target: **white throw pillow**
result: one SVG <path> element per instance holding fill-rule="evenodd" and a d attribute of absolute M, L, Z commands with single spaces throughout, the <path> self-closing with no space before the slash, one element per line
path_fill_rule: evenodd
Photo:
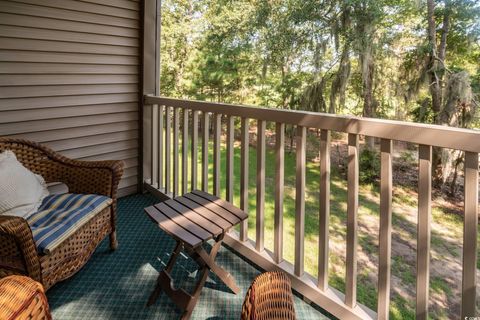
<path fill-rule="evenodd" d="M 7 150 L 0 154 L 0 215 L 5 215 L 18 216 L 26 218 L 30 215 L 36 212 L 42 201 L 48 194 L 47 186 L 43 178 L 39 175 L 33 173 L 23 166 L 16 158 L 15 154 L 11 150 Z"/>

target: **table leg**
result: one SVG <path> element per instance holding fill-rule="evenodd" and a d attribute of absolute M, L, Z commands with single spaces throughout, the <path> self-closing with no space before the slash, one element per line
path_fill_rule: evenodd
<path fill-rule="evenodd" d="M 185 248 L 189 256 L 199 265 L 201 274 L 199 281 L 198 281 L 191 296 L 181 289 L 173 289 L 169 273 L 170 273 L 179 254 L 183 247 L 183 243 L 178 240 L 176 246 L 169 260 L 165 269 L 161 271 L 157 280 L 156 286 L 148 301 L 147 306 L 152 305 L 158 298 L 162 291 L 162 282 L 168 282 L 165 286 L 166 293 L 170 295 L 172 299 L 184 312 L 181 318 L 183 320 L 188 320 L 191 316 L 195 306 L 197 303 L 202 290 L 208 277 L 209 271 L 211 271 L 217 275 L 220 280 L 236 294 L 240 291 L 231 274 L 226 271 L 215 263 L 215 259 L 223 242 L 224 234 L 220 234 L 215 240 L 215 242 L 209 254 L 202 246 L 195 248 Z"/>
<path fill-rule="evenodd" d="M 177 243 L 164 271 L 168 274 L 170 273 L 181 250 L 183 245 L 181 241 L 177 241 Z M 147 306 L 151 306 L 157 300 L 160 295 L 162 289 L 161 288 L 161 274 L 159 274 L 154 291 L 151 294 L 147 303 Z"/>
<path fill-rule="evenodd" d="M 236 294 L 238 294 L 240 290 L 236 284 L 233 276 L 215 263 L 216 254 L 217 255 L 223 241 L 224 234 L 221 234 L 216 240 L 216 241 L 209 255 L 202 246 L 195 248 L 195 252 L 206 266 L 221 279 L 223 283 L 228 287 Z"/>
<path fill-rule="evenodd" d="M 200 280 L 198 281 L 196 286 L 193 292 L 190 300 L 181 318 L 181 320 L 186 320 L 190 319 L 191 316 L 195 306 L 197 303 L 201 292 L 203 288 L 208 277 L 209 269 L 205 265 L 202 269 L 202 274 Z"/>

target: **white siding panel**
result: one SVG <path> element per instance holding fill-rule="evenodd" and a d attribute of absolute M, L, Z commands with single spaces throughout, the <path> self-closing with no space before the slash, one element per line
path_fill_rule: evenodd
<path fill-rule="evenodd" d="M 95 138 L 96 135 L 100 134 L 134 130 L 138 130 L 138 121 L 127 121 L 125 122 L 120 122 L 96 125 L 82 127 L 61 129 L 43 131 L 39 131 L 31 133 L 22 133 L 15 135 L 9 135 L 10 137 L 17 138 L 22 138 L 47 144 L 52 141 L 57 141 L 59 136 L 65 139 L 80 137 L 88 137 Z M 136 149 L 134 154 L 137 154 Z M 104 159 L 108 161 L 108 158 Z"/>
<path fill-rule="evenodd" d="M 7 135 L 48 130 L 96 125 L 107 123 L 111 123 L 122 122 L 132 120 L 137 120 L 138 116 L 137 112 L 131 112 L 127 113 L 116 113 L 101 115 L 91 115 L 79 117 L 61 118 L 56 118 L 44 120 L 25 121 L 10 123 L 0 124 L 0 135 Z"/>
<path fill-rule="evenodd" d="M 16 2 L 31 4 L 43 6 L 51 8 L 57 8 L 81 12 L 86 12 L 105 15 L 117 17 L 121 17 L 126 18 L 137 20 L 138 18 L 138 11 L 120 8 L 113 6 L 94 4 L 86 2 L 74 0 L 12 0 Z"/>
<path fill-rule="evenodd" d="M 0 111 L 0 124 L 5 123 L 39 120 L 57 118 L 55 119 L 94 115 L 129 112 L 135 112 L 138 108 L 138 104 L 134 103 L 124 103 L 104 104 L 96 105 L 76 106 L 56 108 L 50 108 L 32 109 L 21 113 L 15 110 L 7 111 Z"/>
<path fill-rule="evenodd" d="M 2 0 L 0 3 L 0 10 L 1 12 L 35 16 L 40 17 L 45 17 L 70 21 L 88 22 L 89 23 L 99 24 L 124 27 L 138 29 L 139 27 L 139 20 L 135 19 L 131 19 L 87 12 L 83 12 L 79 10 L 58 9 L 54 7 L 53 0 L 48 0 L 42 1 L 44 5 L 40 5 L 40 1 L 33 0 L 31 4 Z M 48 2 L 52 2 L 52 6 L 47 6 Z M 83 3 L 80 1 L 73 1 L 79 4 Z"/>
<path fill-rule="evenodd" d="M 134 93 L 122 93 L 120 94 L 112 94 L 92 95 L 74 96 L 76 95 L 57 97 L 27 97 L 19 99 L 15 98 L 9 99 L 3 99 L 0 105 L 0 111 L 45 108 L 71 106 L 88 105 L 109 103 L 138 102 L 138 95 Z"/>
<path fill-rule="evenodd" d="M 102 160 L 111 159 L 124 160 L 126 170 L 120 185 L 119 195 L 124 196 L 136 192 L 139 173 L 139 82 L 141 34 L 140 2 L 121 0 L 0 0 L 0 135 L 33 140 L 47 145 L 68 157 L 87 160 Z"/>
<path fill-rule="evenodd" d="M 4 24 L 13 26 L 32 27 L 46 29 L 69 31 L 75 31 L 80 32 L 100 34 L 120 36 L 137 38 L 138 31 L 135 29 L 89 23 L 48 18 L 30 16 L 28 18 L 19 19 L 19 14 L 0 13 L 0 21 Z"/>
<path fill-rule="evenodd" d="M 121 55 L 138 56 L 138 48 L 134 47 L 97 44 L 81 43 L 57 41 L 30 39 L 28 38 L 16 38 L 0 37 L 1 49 L 32 51 L 43 51 L 55 53 L 56 52 L 79 53 L 101 54 L 110 55 Z"/>
<path fill-rule="evenodd" d="M 137 56 L 99 54 L 59 52 L 45 51 L 33 51 L 11 50 L 0 50 L 0 61 L 19 62 L 30 62 L 39 63 L 43 62 L 48 63 L 61 63 L 84 64 L 117 65 L 131 65 L 138 66 L 139 61 Z"/>
<path fill-rule="evenodd" d="M 30 74 L 26 75 L 0 74 L 0 86 L 22 86 L 53 85 L 66 85 L 75 84 L 77 85 L 82 84 L 86 85 L 97 84 L 138 84 L 137 82 L 138 76 L 136 75 L 106 75 L 102 74 L 96 75 L 60 75 Z"/>

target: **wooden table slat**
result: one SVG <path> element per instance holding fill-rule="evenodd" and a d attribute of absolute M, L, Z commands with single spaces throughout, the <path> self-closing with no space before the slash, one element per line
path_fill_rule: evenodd
<path fill-rule="evenodd" d="M 212 222 L 195 212 L 174 199 L 163 202 L 183 216 L 187 219 L 198 225 L 210 233 L 215 237 L 223 232 L 222 228 L 221 228 Z"/>
<path fill-rule="evenodd" d="M 186 207 L 210 221 L 224 230 L 224 231 L 232 227 L 232 223 L 221 217 L 209 210 L 195 202 L 185 197 L 180 197 L 175 199 L 179 203 L 180 203 Z"/>
<path fill-rule="evenodd" d="M 174 222 L 194 235 L 200 239 L 204 241 L 212 237 L 212 234 L 203 229 L 193 222 L 177 212 L 168 206 L 164 203 L 155 204 L 155 208 L 158 210 Z"/>
<path fill-rule="evenodd" d="M 210 194 L 204 192 L 199 190 L 193 190 L 192 193 L 201 197 L 223 208 L 236 216 L 238 219 L 243 220 L 249 217 L 248 216 L 244 211 L 243 211 L 236 207 L 230 203 Z"/>
<path fill-rule="evenodd" d="M 214 203 L 204 198 L 192 193 L 189 193 L 182 196 L 189 199 L 208 209 L 217 215 L 223 217 L 233 225 L 234 225 L 240 222 L 240 219 L 236 216 L 230 212 L 221 207 Z"/>
<path fill-rule="evenodd" d="M 160 212 L 155 207 L 151 206 L 152 207 L 145 208 L 145 210 L 149 216 L 154 222 L 158 223 L 165 232 L 169 233 L 172 237 L 185 243 L 192 247 L 196 247 L 202 244 L 203 242 L 201 239 L 195 236 L 171 220 L 166 216 Z"/>

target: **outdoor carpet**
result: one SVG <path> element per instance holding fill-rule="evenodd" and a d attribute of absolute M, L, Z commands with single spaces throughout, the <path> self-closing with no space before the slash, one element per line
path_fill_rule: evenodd
<path fill-rule="evenodd" d="M 83 269 L 71 278 L 57 284 L 48 291 L 47 295 L 54 319 L 96 319 L 178 319 L 181 313 L 166 295 L 162 294 L 153 306 L 146 307 L 147 300 L 156 283 L 158 271 L 164 268 L 176 242 L 154 225 L 142 209 L 159 201 L 150 195 L 134 195 L 118 200 L 118 223 L 117 234 L 120 248 L 113 252 L 109 249 L 108 238 L 103 242 Z M 238 295 L 234 294 L 211 273 L 198 302 L 191 319 L 240 319 L 241 310 L 244 296 L 253 279 L 261 272 L 228 248 L 222 247 L 216 259 L 217 263 L 233 275 L 241 291 Z M 176 285 L 192 291 L 195 281 L 197 263 L 182 254 L 178 259 L 172 274 Z M 317 309 L 311 306 L 295 295 L 295 306 L 298 319 L 329 319 Z"/>

